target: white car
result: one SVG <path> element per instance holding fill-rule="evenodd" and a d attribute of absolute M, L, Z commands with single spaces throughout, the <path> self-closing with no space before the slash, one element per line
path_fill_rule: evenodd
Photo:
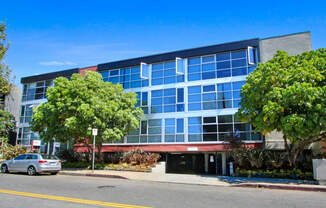
<path fill-rule="evenodd" d="M 29 175 L 35 175 L 38 173 L 44 172 L 48 172 L 54 175 L 58 173 L 61 169 L 61 162 L 56 156 L 52 155 L 47 155 L 39 154 L 30 153 L 26 154 L 20 155 L 19 156 L 13 159 L 2 162 L 1 167 L 1 172 L 3 173 L 14 172 L 24 172 L 28 174 Z"/>

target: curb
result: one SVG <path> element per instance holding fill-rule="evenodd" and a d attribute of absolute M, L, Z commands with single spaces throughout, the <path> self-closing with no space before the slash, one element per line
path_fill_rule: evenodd
<path fill-rule="evenodd" d="M 112 175 L 97 174 L 87 173 L 86 174 L 80 173 L 71 173 L 63 172 L 59 172 L 59 175 L 64 175 L 77 176 L 81 176 L 96 177 L 110 178 L 121 179 L 129 179 L 127 178 L 122 176 Z"/>
<path fill-rule="evenodd" d="M 231 187 L 251 188 L 260 188 L 273 189 L 288 190 L 305 191 L 323 192 L 326 192 L 326 187 L 309 187 L 290 185 L 283 185 L 265 184 L 238 184 L 236 185 L 231 185 Z"/>

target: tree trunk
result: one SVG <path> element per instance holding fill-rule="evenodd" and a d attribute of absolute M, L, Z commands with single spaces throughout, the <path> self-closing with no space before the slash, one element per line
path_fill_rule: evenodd
<path fill-rule="evenodd" d="M 98 162 L 103 162 L 103 158 L 102 147 L 102 142 L 100 142 L 100 144 L 99 142 L 97 146 L 98 150 Z"/>

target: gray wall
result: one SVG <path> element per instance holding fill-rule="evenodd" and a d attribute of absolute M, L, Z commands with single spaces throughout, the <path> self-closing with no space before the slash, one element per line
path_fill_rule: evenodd
<path fill-rule="evenodd" d="M 303 53 L 303 52 L 312 50 L 311 40 L 311 36 L 310 32 L 304 32 L 302 33 L 292 34 L 288 35 L 269 38 L 263 39 L 260 40 L 260 54 L 261 62 L 265 62 L 273 58 L 274 54 L 279 50 L 284 50 L 290 55 L 295 55 Z M 270 149 L 284 149 L 283 133 L 274 131 L 265 136 L 265 146 Z"/>
<path fill-rule="evenodd" d="M 283 50 L 285 51 L 290 55 L 295 55 L 308 51 L 312 50 L 311 40 L 311 36 L 310 32 L 302 32 L 304 33 L 300 33 L 287 35 L 262 39 L 260 41 L 260 52 L 261 62 L 265 62 L 273 58 L 274 54 L 279 50 Z"/>
<path fill-rule="evenodd" d="M 10 94 L 5 97 L 5 104 L 4 109 L 14 115 L 17 124 L 19 121 L 20 107 L 22 92 L 22 90 L 18 87 L 14 85 L 13 84 Z"/>

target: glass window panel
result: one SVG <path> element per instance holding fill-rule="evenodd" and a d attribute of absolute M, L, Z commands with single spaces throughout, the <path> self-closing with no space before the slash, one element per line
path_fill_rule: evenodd
<path fill-rule="evenodd" d="M 109 73 L 108 71 L 103 71 L 105 72 L 100 72 L 103 78 L 104 78 L 108 77 Z"/>
<path fill-rule="evenodd" d="M 201 80 L 201 73 L 195 73 L 191 74 L 188 74 L 188 81 L 192 81 Z"/>
<path fill-rule="evenodd" d="M 163 79 L 152 79 L 152 85 L 159 85 L 163 84 Z"/>
<path fill-rule="evenodd" d="M 248 73 L 250 73 L 254 71 L 256 67 L 257 66 L 252 66 L 248 68 Z"/>
<path fill-rule="evenodd" d="M 203 137 L 203 141 L 217 141 L 217 134 L 204 134 Z"/>
<path fill-rule="evenodd" d="M 161 134 L 161 127 L 149 127 L 148 130 L 148 134 Z"/>
<path fill-rule="evenodd" d="M 208 72 L 202 73 L 202 79 L 204 80 L 208 79 L 212 79 L 216 77 L 216 72 L 214 71 L 212 72 Z"/>
<path fill-rule="evenodd" d="M 231 75 L 231 70 L 225 70 L 221 71 L 217 71 L 217 75 L 216 73 L 217 77 L 216 75 L 217 78 L 230 77 Z"/>
<path fill-rule="evenodd" d="M 215 71 L 215 63 L 212 63 L 208 64 L 203 64 L 202 66 L 202 70 L 203 72 L 208 71 Z"/>
<path fill-rule="evenodd" d="M 164 75 L 165 77 L 170 76 L 175 76 L 176 74 L 176 72 L 174 68 L 172 69 L 164 70 Z"/>
<path fill-rule="evenodd" d="M 143 80 L 141 81 L 142 83 L 142 87 L 147 87 L 149 85 L 149 81 L 147 80 Z"/>
<path fill-rule="evenodd" d="M 148 114 L 148 107 L 142 107 L 142 111 L 143 109 L 144 114 Z"/>
<path fill-rule="evenodd" d="M 219 124 L 218 126 L 219 132 L 233 132 L 233 125 L 231 124 Z"/>
<path fill-rule="evenodd" d="M 111 70 L 110 72 L 110 76 L 120 75 L 119 74 L 119 70 Z"/>
<path fill-rule="evenodd" d="M 232 59 L 245 58 L 246 58 L 246 50 L 240 50 L 242 51 L 237 51 L 231 52 L 231 55 Z"/>
<path fill-rule="evenodd" d="M 142 105 L 145 106 L 148 104 L 148 92 L 142 92 Z"/>
<path fill-rule="evenodd" d="M 188 66 L 188 73 L 194 73 L 202 71 L 200 69 L 200 65 L 196 65 L 192 66 Z"/>
<path fill-rule="evenodd" d="M 238 131 L 250 131 L 250 125 L 247 123 L 242 123 L 238 124 L 234 124 L 234 128 L 235 132 Z"/>
<path fill-rule="evenodd" d="M 103 78 L 104 83 L 105 82 L 108 82 L 108 78 Z"/>
<path fill-rule="evenodd" d="M 153 71 L 152 74 L 152 78 L 159 78 L 163 77 L 163 71 Z"/>
<path fill-rule="evenodd" d="M 256 52 L 255 54 L 255 48 L 251 47 L 248 47 L 248 56 L 249 64 L 256 64 L 256 54 L 255 56 Z"/>
<path fill-rule="evenodd" d="M 189 103 L 188 106 L 188 110 L 191 111 L 201 110 L 201 103 Z"/>
<path fill-rule="evenodd" d="M 161 121 L 162 123 L 161 119 L 151 119 L 153 120 L 148 120 L 148 124 L 150 127 L 157 126 L 161 126 Z"/>
<path fill-rule="evenodd" d="M 245 83 L 245 81 L 241 81 L 237 82 L 233 82 L 232 84 L 233 86 L 233 90 L 239 89 L 243 88 L 242 87 Z"/>
<path fill-rule="evenodd" d="M 147 134 L 147 121 L 141 121 L 141 134 Z"/>
<path fill-rule="evenodd" d="M 201 121 L 201 117 L 190 117 L 189 116 L 188 121 L 189 126 L 191 123 L 191 125 L 196 124 L 201 124 L 202 122 Z"/>
<path fill-rule="evenodd" d="M 148 136 L 148 142 L 151 143 L 160 143 L 161 141 L 161 136 L 160 135 L 157 135 L 153 136 Z"/>
<path fill-rule="evenodd" d="M 201 102 L 201 94 L 197 94 L 193 95 L 189 95 L 188 97 L 188 101 L 189 103 L 194 102 Z"/>
<path fill-rule="evenodd" d="M 177 82 L 184 82 L 184 75 L 178 75 L 177 78 Z"/>
<path fill-rule="evenodd" d="M 206 92 L 215 91 L 215 85 L 210 85 L 206 86 L 203 86 L 203 92 Z"/>
<path fill-rule="evenodd" d="M 123 88 L 125 89 L 129 89 L 130 87 L 130 82 L 126 82 L 124 83 L 123 84 Z"/>
<path fill-rule="evenodd" d="M 216 61 L 219 61 L 226 60 L 230 59 L 230 52 L 228 52 L 226 53 L 216 54 Z"/>
<path fill-rule="evenodd" d="M 239 91 L 233 91 L 233 99 L 236 99 L 241 97 L 240 94 L 242 93 Z"/>
<path fill-rule="evenodd" d="M 216 68 L 217 70 L 231 68 L 231 62 L 229 61 L 225 61 L 221 62 L 217 62 L 216 64 Z"/>
<path fill-rule="evenodd" d="M 113 82 L 111 83 L 115 84 L 119 82 L 119 77 L 109 77 L 109 82 Z"/>
<path fill-rule="evenodd" d="M 183 134 L 180 134 L 176 135 L 176 142 L 184 142 L 184 135 Z"/>
<path fill-rule="evenodd" d="M 44 81 L 40 81 L 42 82 L 37 82 L 36 85 L 36 87 L 43 87 L 44 85 Z"/>
<path fill-rule="evenodd" d="M 164 84 L 167 84 L 176 83 L 176 77 L 174 76 L 172 77 L 165 77 L 164 80 Z"/>
<path fill-rule="evenodd" d="M 120 76 L 120 80 L 121 82 L 125 82 L 130 81 L 130 75 L 123 75 L 125 76 Z"/>
<path fill-rule="evenodd" d="M 202 135 L 200 134 L 190 134 L 188 137 L 189 142 L 197 142 L 202 141 Z"/>
<path fill-rule="evenodd" d="M 175 124 L 175 119 L 173 118 L 169 119 L 165 119 L 165 126 L 172 126 L 170 125 L 174 126 Z"/>
<path fill-rule="evenodd" d="M 232 108 L 232 100 L 227 100 L 223 101 L 218 101 L 218 109 L 231 108 Z"/>
<path fill-rule="evenodd" d="M 225 83 L 221 84 L 218 84 L 217 86 L 217 90 L 220 91 L 227 91 L 231 90 L 231 83 Z"/>
<path fill-rule="evenodd" d="M 175 96 L 176 94 L 176 89 L 174 88 L 170 88 L 172 89 L 164 89 L 164 96 Z"/>
<path fill-rule="evenodd" d="M 218 99 L 219 100 L 221 100 L 232 99 L 232 95 L 231 91 L 229 92 L 219 92 L 217 93 Z"/>
<path fill-rule="evenodd" d="M 197 125 L 193 126 L 189 126 L 188 131 L 190 133 L 201 133 L 202 132 L 201 127 L 200 125 Z"/>
<path fill-rule="evenodd" d="M 216 123 L 216 117 L 204 117 L 203 119 L 204 123 Z"/>
<path fill-rule="evenodd" d="M 131 70 L 131 74 L 140 74 L 140 67 L 132 67 Z"/>
<path fill-rule="evenodd" d="M 160 64 L 152 64 L 152 71 L 156 71 L 164 69 L 163 68 L 163 63 L 158 63 Z"/>
<path fill-rule="evenodd" d="M 233 68 L 232 71 L 232 76 L 236 76 L 247 75 L 247 67 L 243 67 L 245 68 Z"/>
<path fill-rule="evenodd" d="M 210 62 L 214 62 L 215 60 L 215 56 L 213 55 L 209 56 L 206 56 L 202 57 L 202 61 L 203 63 Z"/>
<path fill-rule="evenodd" d="M 165 129 L 165 134 L 175 134 L 175 126 L 166 126 Z"/>
<path fill-rule="evenodd" d="M 220 115 L 222 116 L 218 116 L 218 123 L 232 123 L 233 122 L 232 115 Z"/>
<path fill-rule="evenodd" d="M 233 100 L 233 107 L 236 108 L 240 108 L 241 107 L 240 104 L 241 100 Z"/>
<path fill-rule="evenodd" d="M 137 136 L 128 136 L 127 139 L 127 143 L 139 143 L 139 137 Z"/>
<path fill-rule="evenodd" d="M 177 91 L 177 101 L 178 103 L 183 102 L 184 102 L 184 89 L 182 88 L 178 88 Z"/>
<path fill-rule="evenodd" d="M 176 66 L 177 69 L 176 70 L 178 74 L 183 74 L 184 72 L 183 59 L 181 58 L 176 58 L 176 63 L 177 61 Z"/>
<path fill-rule="evenodd" d="M 177 133 L 184 133 L 184 119 L 183 118 L 181 119 L 177 119 Z"/>
<path fill-rule="evenodd" d="M 149 65 L 145 63 L 141 63 L 140 65 L 141 73 L 141 78 L 148 79 L 149 75 Z"/>
<path fill-rule="evenodd" d="M 216 109 L 217 107 L 217 106 L 216 102 L 204 102 L 203 105 L 203 110 L 207 110 Z"/>
<path fill-rule="evenodd" d="M 131 74 L 131 78 L 132 82 L 134 80 L 140 80 L 141 78 L 140 79 L 140 74 L 133 74 L 132 76 Z"/>
<path fill-rule="evenodd" d="M 135 81 L 131 82 L 131 88 L 136 88 L 141 87 L 141 81 Z"/>
<path fill-rule="evenodd" d="M 175 104 L 176 102 L 176 97 L 174 96 L 172 97 L 164 97 L 164 104 Z"/>
<path fill-rule="evenodd" d="M 191 65 L 200 64 L 200 57 L 195 57 L 197 58 L 189 58 L 188 61 L 188 65 Z"/>
<path fill-rule="evenodd" d="M 175 107 L 177 106 L 173 105 L 165 105 L 164 107 L 164 111 L 165 113 L 170 112 L 175 112 L 176 111 Z"/>
<path fill-rule="evenodd" d="M 162 105 L 163 103 L 163 99 L 161 98 L 152 98 L 152 105 Z"/>
<path fill-rule="evenodd" d="M 175 61 L 169 61 L 171 62 L 166 62 L 164 63 L 164 67 L 165 69 L 170 68 L 175 68 L 176 64 Z"/>
<path fill-rule="evenodd" d="M 217 125 L 203 125 L 203 131 L 204 133 L 217 132 Z"/>
<path fill-rule="evenodd" d="M 151 113 L 162 113 L 162 106 L 152 106 L 151 109 Z"/>
<path fill-rule="evenodd" d="M 139 133 L 139 129 L 137 129 L 132 131 L 128 134 L 131 135 L 138 135 Z"/>
<path fill-rule="evenodd" d="M 216 94 L 214 93 L 206 93 L 204 94 L 203 95 L 203 101 L 215 101 L 216 99 Z"/>
<path fill-rule="evenodd" d="M 201 86 L 191 86 L 193 87 L 188 87 L 188 94 L 192 94 L 201 93 Z"/>
<path fill-rule="evenodd" d="M 262 135 L 259 133 L 251 133 L 251 140 L 255 140 L 258 141 L 262 140 Z"/>
<path fill-rule="evenodd" d="M 163 90 L 153 90 L 152 93 L 152 97 L 162 97 L 163 95 Z"/>
<path fill-rule="evenodd" d="M 140 142 L 143 143 L 147 143 L 147 136 L 140 136 Z"/>
<path fill-rule="evenodd" d="M 247 59 L 239 59 L 235 60 L 232 60 L 232 68 L 239 67 L 247 66 Z"/>
<path fill-rule="evenodd" d="M 165 142 L 175 142 L 175 135 L 165 135 Z"/>
<path fill-rule="evenodd" d="M 177 104 L 177 112 L 183 112 L 184 110 L 184 104 Z"/>

